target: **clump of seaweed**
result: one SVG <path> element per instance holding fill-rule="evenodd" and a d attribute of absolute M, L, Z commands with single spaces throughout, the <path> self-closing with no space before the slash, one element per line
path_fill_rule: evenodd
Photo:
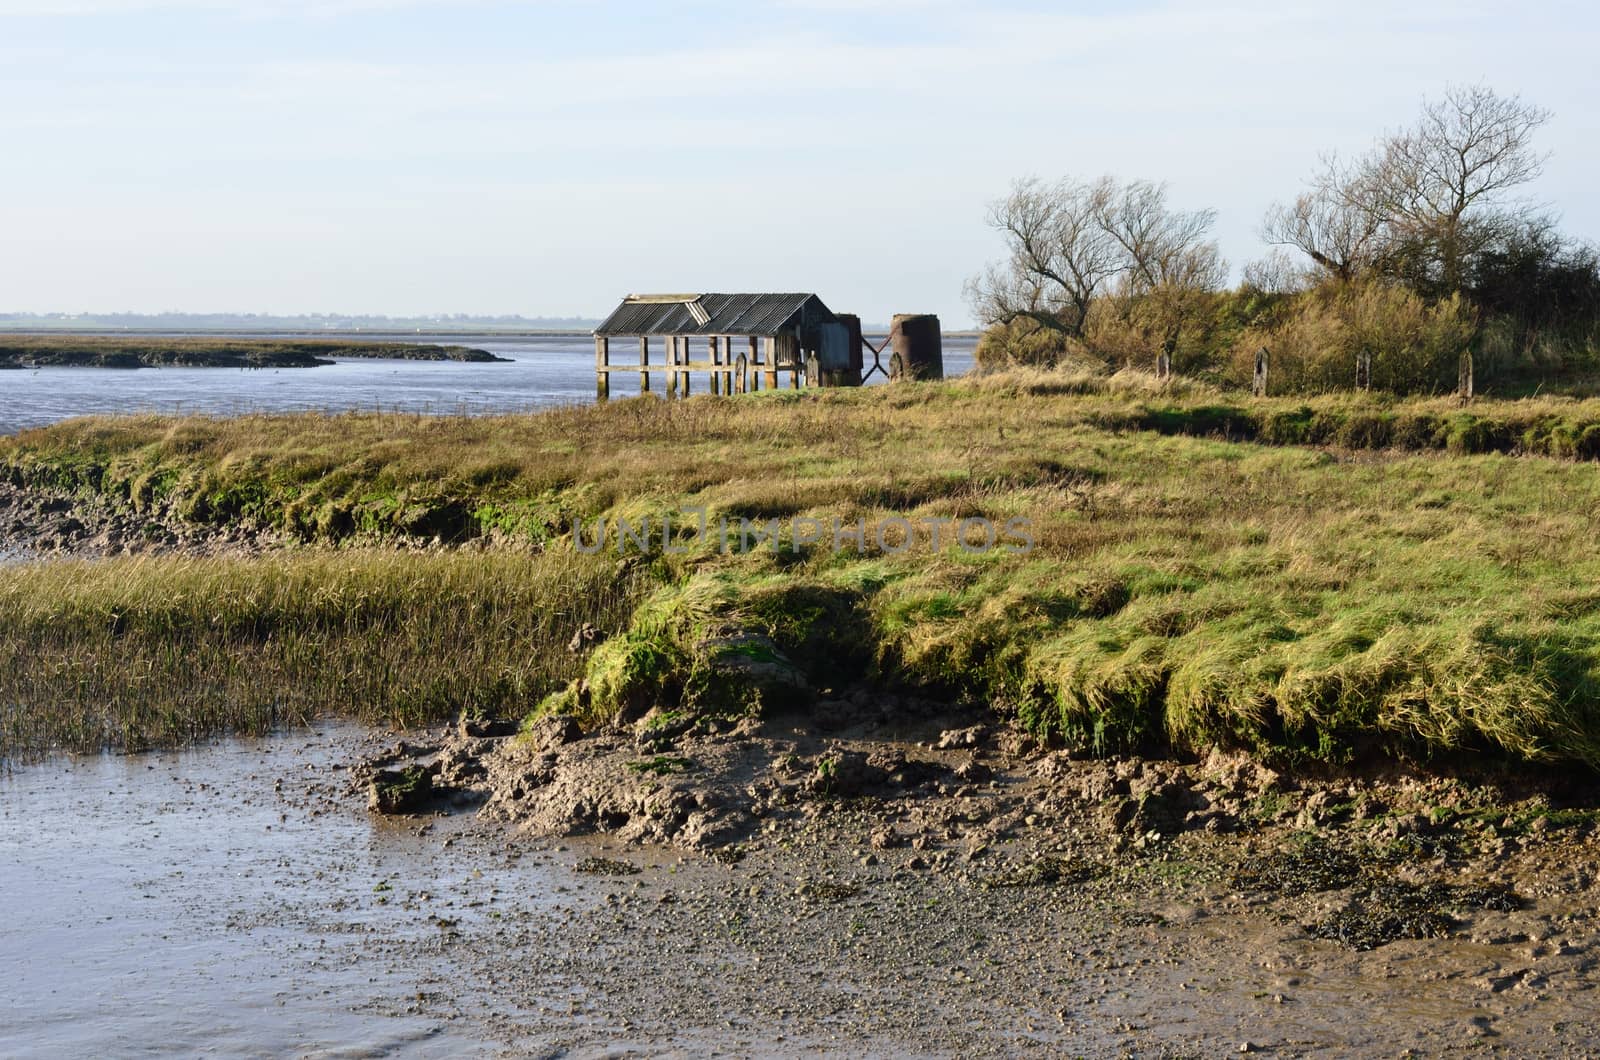
<path fill-rule="evenodd" d="M 1345 906 L 1305 928 L 1314 937 L 1336 941 L 1357 950 L 1369 950 L 1399 939 L 1445 938 L 1451 936 L 1457 923 L 1452 911 L 1469 907 L 1510 912 L 1520 907 L 1520 899 L 1508 889 L 1488 886 L 1463 887 L 1444 884 L 1415 885 L 1392 879 L 1377 880 L 1359 889 Z"/>

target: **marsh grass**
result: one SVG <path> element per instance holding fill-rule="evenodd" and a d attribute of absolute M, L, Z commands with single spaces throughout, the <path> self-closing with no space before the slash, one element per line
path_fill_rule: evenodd
<path fill-rule="evenodd" d="M 611 629 L 625 621 L 635 602 L 639 575 L 608 560 L 492 553 L 409 554 L 361 550 L 222 559 L 132 559 L 38 563 L 8 568 L 0 576 L 0 754 L 27 755 L 54 749 L 85 750 L 169 745 L 223 732 L 260 733 L 329 712 L 402 727 L 452 717 L 457 713 L 519 714 L 576 673 L 580 662 L 565 649 L 574 629 L 587 622 Z"/>
<path fill-rule="evenodd" d="M 14 482 L 97 494 L 115 503 L 208 526 L 257 521 L 316 545 L 240 568 L 246 581 L 297 599 L 371 599 L 351 612 L 283 605 L 298 617 L 269 638 L 211 622 L 211 599 L 232 600 L 230 582 L 205 564 L 135 567 L 144 633 L 111 635 L 106 601 L 128 599 L 111 565 L 0 571 L 0 628 L 12 677 L 8 731 L 25 732 L 39 703 L 74 687 L 77 718 L 57 728 L 79 743 L 140 732 L 180 738 L 217 709 L 268 720 L 295 709 L 348 707 L 397 721 L 448 711 L 452 699 L 504 706 L 531 700 L 576 674 L 566 657 L 519 669 L 493 644 L 561 644 L 580 620 L 616 633 L 587 662 L 588 719 L 696 693 L 698 641 L 728 627 L 766 632 L 825 689 L 865 679 L 984 701 L 1042 735 L 1093 751 L 1238 745 L 1284 761 L 1349 762 L 1368 755 L 1473 755 L 1600 764 L 1600 562 L 1592 545 L 1600 482 L 1586 438 L 1600 438 L 1600 402 L 1553 398 L 1499 403 L 1353 396 L 1250 402 L 1190 382 L 1164 386 L 1146 376 L 1020 370 L 952 383 L 671 402 L 628 400 L 526 416 L 476 419 L 379 415 L 84 419 L 0 440 L 0 465 Z M 603 575 L 614 555 L 581 561 L 567 540 L 574 518 L 656 515 L 698 505 L 733 518 L 1028 518 L 1037 545 L 1029 554 L 810 549 L 730 555 L 688 540 L 684 556 L 654 556 L 620 592 Z M 484 618 L 432 599 L 413 562 L 449 572 L 490 604 Z M 400 556 L 380 546 L 426 538 L 495 541 L 490 551 Z M 513 607 L 569 609 L 560 629 L 512 624 L 508 639 L 487 634 Z M 338 566 L 350 554 L 374 571 L 380 590 Z M 514 590 L 497 564 L 530 564 Z M 46 645 L 42 656 L 21 652 L 29 637 Z M 239 614 L 277 613 L 252 601 Z"/>

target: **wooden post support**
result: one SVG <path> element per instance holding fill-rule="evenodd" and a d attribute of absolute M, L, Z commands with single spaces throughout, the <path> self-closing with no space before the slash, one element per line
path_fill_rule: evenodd
<path fill-rule="evenodd" d="M 711 361 L 713 366 L 710 383 L 710 394 L 717 395 L 721 393 L 720 380 L 721 373 L 716 369 L 721 363 L 721 340 L 716 336 L 711 336 L 708 341 Z"/>
<path fill-rule="evenodd" d="M 749 385 L 749 361 L 747 355 L 742 352 L 737 356 L 733 378 L 733 385 L 739 394 L 747 393 Z"/>
<path fill-rule="evenodd" d="M 764 384 L 766 389 L 771 390 L 778 389 L 778 374 L 779 353 L 778 336 L 766 339 L 765 348 L 766 359 Z"/>
<path fill-rule="evenodd" d="M 1256 353 L 1252 392 L 1255 397 L 1266 397 L 1267 389 L 1268 366 L 1269 352 L 1266 347 L 1261 347 Z"/>
<path fill-rule="evenodd" d="M 597 371 L 596 393 L 598 402 L 607 402 L 609 395 L 609 372 L 605 370 L 609 365 L 609 341 L 607 336 L 595 336 L 595 360 Z"/>
<path fill-rule="evenodd" d="M 674 336 L 668 336 L 667 371 L 667 393 L 669 398 L 676 398 L 678 394 L 678 374 L 675 367 L 678 360 L 678 338 Z"/>
<path fill-rule="evenodd" d="M 691 362 L 692 354 L 690 337 L 686 335 L 680 338 L 680 365 L 686 365 Z M 681 380 L 681 394 L 684 398 L 691 394 L 691 372 L 686 368 L 680 368 Z"/>
<path fill-rule="evenodd" d="M 820 385 L 821 381 L 820 363 L 817 353 L 813 351 L 809 351 L 806 356 L 805 363 L 805 386 L 814 387 Z"/>
<path fill-rule="evenodd" d="M 759 373 L 757 366 L 760 360 L 759 355 L 759 339 L 752 335 L 749 339 L 749 346 L 746 381 L 746 392 L 756 392 L 759 387 Z"/>
<path fill-rule="evenodd" d="M 641 336 L 639 341 L 640 393 L 650 393 L 649 355 L 649 336 Z"/>

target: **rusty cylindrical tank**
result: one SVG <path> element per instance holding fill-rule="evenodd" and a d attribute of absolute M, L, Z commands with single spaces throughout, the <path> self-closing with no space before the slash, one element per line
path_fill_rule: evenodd
<path fill-rule="evenodd" d="M 846 346 L 848 353 L 848 367 L 827 376 L 826 385 L 833 386 L 860 386 L 862 382 L 863 363 L 862 331 L 859 315 L 842 313 L 836 315 L 836 320 L 846 328 Z"/>
<path fill-rule="evenodd" d="M 892 351 L 890 377 L 892 381 L 905 380 L 926 381 L 944 379 L 942 355 L 942 332 L 938 316 L 930 314 L 896 314 L 892 321 L 890 340 Z"/>

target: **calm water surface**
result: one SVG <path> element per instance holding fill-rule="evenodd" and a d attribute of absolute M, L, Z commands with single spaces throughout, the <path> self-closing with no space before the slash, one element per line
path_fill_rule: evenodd
<path fill-rule="evenodd" d="M 559 896 L 544 865 L 508 861 L 500 847 L 444 819 L 429 829 L 371 818 L 355 799 L 339 795 L 346 774 L 332 767 L 352 751 L 354 726 L 324 726 L 321 735 L 305 732 L 259 740 L 231 740 L 180 752 L 127 756 L 109 755 L 0 766 L 0 893 L 6 904 L 0 935 L 8 966 L 0 1009 L 0 1056 L 331 1056 L 442 1057 L 499 1052 L 478 1036 L 482 1022 L 416 1002 L 463 978 L 441 922 L 466 933 L 505 918 L 551 915 Z"/>
<path fill-rule="evenodd" d="M 468 363 L 353 359 L 322 367 L 249 370 L 206 368 L 151 368 L 131 370 L 88 368 L 46 368 L 0 372 L 0 435 L 87 414 L 150 412 L 225 415 L 260 412 L 373 410 L 431 414 L 483 414 L 526 411 L 561 404 L 587 403 L 594 400 L 593 340 L 586 336 L 499 336 L 484 338 L 424 334 L 408 338 L 417 343 L 468 344 L 510 359 L 510 363 L 474 364 Z M 974 338 L 945 338 L 944 354 L 947 375 L 957 375 L 971 368 Z M 637 393 L 633 379 L 613 376 L 612 395 Z M 706 375 L 695 375 L 696 390 L 704 389 Z M 658 391 L 664 377 L 655 376 Z"/>

